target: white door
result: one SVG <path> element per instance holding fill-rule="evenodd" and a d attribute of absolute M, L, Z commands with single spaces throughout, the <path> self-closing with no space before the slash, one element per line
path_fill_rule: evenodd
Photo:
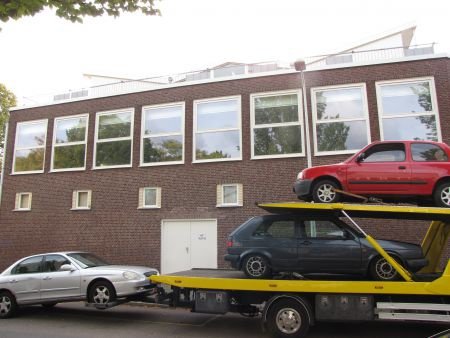
<path fill-rule="evenodd" d="M 217 268 L 217 220 L 165 220 L 162 222 L 161 259 L 161 273 L 165 274 L 197 268 Z"/>

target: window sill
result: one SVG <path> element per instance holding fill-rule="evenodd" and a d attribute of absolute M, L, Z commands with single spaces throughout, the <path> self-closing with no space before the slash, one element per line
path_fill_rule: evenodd
<path fill-rule="evenodd" d="M 153 209 L 161 209 L 161 207 L 159 206 L 146 206 L 142 207 L 139 207 L 136 209 L 140 210 Z"/>
<path fill-rule="evenodd" d="M 241 207 L 244 205 L 240 204 L 219 204 L 221 205 L 216 205 L 217 208 L 228 208 Z"/>
<path fill-rule="evenodd" d="M 92 209 L 90 208 L 72 208 L 69 210 L 74 211 L 89 211 Z"/>
<path fill-rule="evenodd" d="M 31 211 L 31 208 L 26 208 L 28 209 L 14 209 L 11 211 L 18 212 L 26 212 Z"/>

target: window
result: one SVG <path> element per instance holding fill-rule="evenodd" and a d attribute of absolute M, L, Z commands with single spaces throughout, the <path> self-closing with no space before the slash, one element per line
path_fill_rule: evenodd
<path fill-rule="evenodd" d="M 159 106 L 153 106 L 143 107 L 142 122 L 141 165 L 176 164 L 183 163 L 184 159 L 184 137 L 183 133 L 184 129 L 184 103 Z"/>
<path fill-rule="evenodd" d="M 92 191 L 90 190 L 76 190 L 78 191 L 73 191 L 72 202 L 72 210 L 90 210 L 91 208 L 91 201 Z"/>
<path fill-rule="evenodd" d="M 41 270 L 43 256 L 37 256 L 35 257 L 27 258 L 18 264 L 12 269 L 11 273 L 14 274 L 23 274 L 34 273 L 38 273 L 42 271 L 42 268 Z"/>
<path fill-rule="evenodd" d="M 433 161 L 442 162 L 447 162 L 448 158 L 444 150 L 437 145 L 422 143 L 412 143 L 411 146 L 412 157 L 414 161 L 425 162 L 435 162 Z"/>
<path fill-rule="evenodd" d="M 22 193 L 17 193 L 16 195 L 15 210 L 18 211 L 27 211 L 31 210 L 32 197 L 32 193 L 30 192 L 26 192 Z"/>
<path fill-rule="evenodd" d="M 36 121 L 17 123 L 16 132 L 15 148 L 13 164 L 13 173 L 42 173 L 44 170 L 44 164 L 46 140 L 47 128 L 47 120 L 39 120 L 41 121 Z"/>
<path fill-rule="evenodd" d="M 320 87 L 311 89 L 314 130 L 314 141 L 315 151 L 317 155 L 341 154 L 352 153 L 362 148 L 370 142 L 370 136 L 366 92 L 366 88 L 365 84 L 327 87 Z"/>
<path fill-rule="evenodd" d="M 300 106 L 301 96 L 296 90 L 291 92 L 260 94 L 255 94 L 251 96 L 252 126 L 252 158 L 261 158 L 284 157 L 303 155 L 303 141 Z"/>
<path fill-rule="evenodd" d="M 217 186 L 217 207 L 239 206 L 243 206 L 243 188 L 242 184 L 223 184 Z"/>
<path fill-rule="evenodd" d="M 161 208 L 161 188 L 159 187 L 147 187 L 143 188 L 140 188 L 139 193 L 139 209 L 148 209 Z"/>
<path fill-rule="evenodd" d="M 295 238 L 295 220 L 265 220 L 256 230 L 253 236 L 258 237 L 283 238 Z"/>
<path fill-rule="evenodd" d="M 55 120 L 53 140 L 52 165 L 52 171 L 77 170 L 85 169 L 86 145 L 88 119 L 88 115 L 80 115 L 80 116 L 57 118 Z"/>
<path fill-rule="evenodd" d="M 241 108 L 240 97 L 233 97 L 231 98 L 224 98 L 212 100 L 206 100 L 194 101 L 194 162 L 237 160 L 242 159 L 241 148 L 242 148 L 241 133 Z"/>
<path fill-rule="evenodd" d="M 304 222 L 306 237 L 309 238 L 334 239 L 337 238 L 343 238 L 345 234 L 343 230 L 337 225 L 333 222 L 328 220 L 312 220 L 310 221 L 306 221 Z"/>
<path fill-rule="evenodd" d="M 400 162 L 405 161 L 406 157 L 405 151 L 405 147 L 403 143 L 394 143 L 392 144 L 381 144 L 375 145 L 366 150 L 362 161 L 365 163 L 382 162 Z"/>
<path fill-rule="evenodd" d="M 43 272 L 55 272 L 59 271 L 60 267 L 65 264 L 70 264 L 69 260 L 63 256 L 59 255 L 47 255 L 46 254 L 43 268 Z"/>
<path fill-rule="evenodd" d="M 117 111 L 97 113 L 96 130 L 96 145 L 94 151 L 94 169 L 125 167 L 130 167 L 132 163 L 132 150 L 133 122 L 134 110 L 131 109 Z"/>
<path fill-rule="evenodd" d="M 428 140 L 437 141 L 441 139 L 433 78 L 424 78 L 420 79 L 416 79 L 386 82 L 380 82 L 376 83 L 380 125 L 380 131 L 382 140 Z"/>

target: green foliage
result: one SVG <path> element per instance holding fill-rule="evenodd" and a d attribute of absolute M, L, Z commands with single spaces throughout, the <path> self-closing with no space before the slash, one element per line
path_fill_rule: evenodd
<path fill-rule="evenodd" d="M 205 150 L 196 149 L 196 158 L 197 160 L 212 159 L 227 158 L 231 158 L 231 155 L 223 152 L 222 150 L 217 150 L 213 152 L 209 153 Z"/>
<path fill-rule="evenodd" d="M 82 18 L 86 16 L 96 17 L 105 14 L 116 17 L 125 12 L 134 12 L 139 11 L 146 15 L 160 15 L 160 11 L 155 5 L 155 0 L 63 0 L 4 0 L 0 2 L 0 20 L 5 22 L 11 19 L 18 19 L 24 16 L 32 16 L 46 8 L 56 9 L 56 15 L 62 18 L 75 22 L 82 22 Z"/>
<path fill-rule="evenodd" d="M 150 138 L 144 138 L 144 163 L 166 162 L 175 161 L 181 161 L 183 148 L 182 142 L 178 140 L 171 138 L 165 140 L 159 143 L 154 141 Z"/>
<path fill-rule="evenodd" d="M 117 141 L 105 142 L 97 143 L 96 162 L 97 167 L 105 166 L 126 165 L 131 164 L 131 140 L 125 140 L 121 141 Z"/>
<path fill-rule="evenodd" d="M 255 129 L 254 140 L 254 153 L 256 156 L 273 155 L 286 154 L 299 153 L 302 151 L 301 134 L 301 128 L 298 126 L 284 126 L 282 127 L 260 128 Z"/>
<path fill-rule="evenodd" d="M 20 154 L 20 152 L 16 153 L 15 165 L 14 172 L 20 172 L 33 171 L 42 170 L 44 165 L 44 148 L 38 148 L 36 149 L 32 149 L 25 154 Z"/>
<path fill-rule="evenodd" d="M 3 158 L 3 153 L 5 137 L 5 126 L 8 120 L 9 116 L 9 108 L 16 106 L 16 98 L 14 94 L 7 89 L 4 85 L 0 83 L 0 169 L 2 165 L 1 161 Z"/>
<path fill-rule="evenodd" d="M 80 145 L 61 146 L 55 147 L 54 151 L 53 168 L 56 169 L 79 168 L 84 167 L 85 161 L 85 144 L 78 144 Z"/>

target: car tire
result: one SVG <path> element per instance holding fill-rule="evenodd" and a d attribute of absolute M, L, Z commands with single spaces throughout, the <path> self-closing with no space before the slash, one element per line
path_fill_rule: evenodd
<path fill-rule="evenodd" d="M 450 182 L 445 182 L 438 185 L 435 190 L 433 196 L 434 201 L 436 206 L 449 208 L 450 206 Z"/>
<path fill-rule="evenodd" d="M 113 302 L 116 300 L 116 294 L 115 290 L 113 286 L 110 282 L 106 281 L 98 281 L 93 284 L 89 289 L 88 294 L 88 299 L 89 303 L 98 304 L 105 304 Z"/>
<path fill-rule="evenodd" d="M 376 256 L 371 262 L 369 268 L 369 272 L 370 276 L 373 280 L 382 281 L 392 281 L 399 280 L 400 276 L 398 272 L 393 268 L 391 264 L 388 263 L 386 259 L 381 256 Z M 392 257 L 399 263 L 401 263 L 397 257 Z"/>
<path fill-rule="evenodd" d="M 53 308 L 57 303 L 58 302 L 53 302 L 51 303 L 45 303 L 41 304 L 42 306 L 43 307 L 47 309 Z"/>
<path fill-rule="evenodd" d="M 260 279 L 269 278 L 271 275 L 271 271 L 268 259 L 261 255 L 252 254 L 245 257 L 243 263 L 242 268 L 247 277 L 254 279 Z"/>
<path fill-rule="evenodd" d="M 15 298 L 10 292 L 6 291 L 0 291 L 0 319 L 5 319 L 14 316 L 18 308 Z"/>
<path fill-rule="evenodd" d="M 293 299 L 280 299 L 268 309 L 266 320 L 267 329 L 272 337 L 287 338 L 292 337 L 299 338 L 306 337 L 309 328 L 310 322 L 309 318 L 310 316 L 305 305 L 298 301 Z"/>
<path fill-rule="evenodd" d="M 333 192 L 333 188 L 340 189 L 339 184 L 334 181 L 330 180 L 320 180 L 314 184 L 312 196 L 315 203 L 334 203 L 340 201 L 340 194 L 334 191 Z"/>

